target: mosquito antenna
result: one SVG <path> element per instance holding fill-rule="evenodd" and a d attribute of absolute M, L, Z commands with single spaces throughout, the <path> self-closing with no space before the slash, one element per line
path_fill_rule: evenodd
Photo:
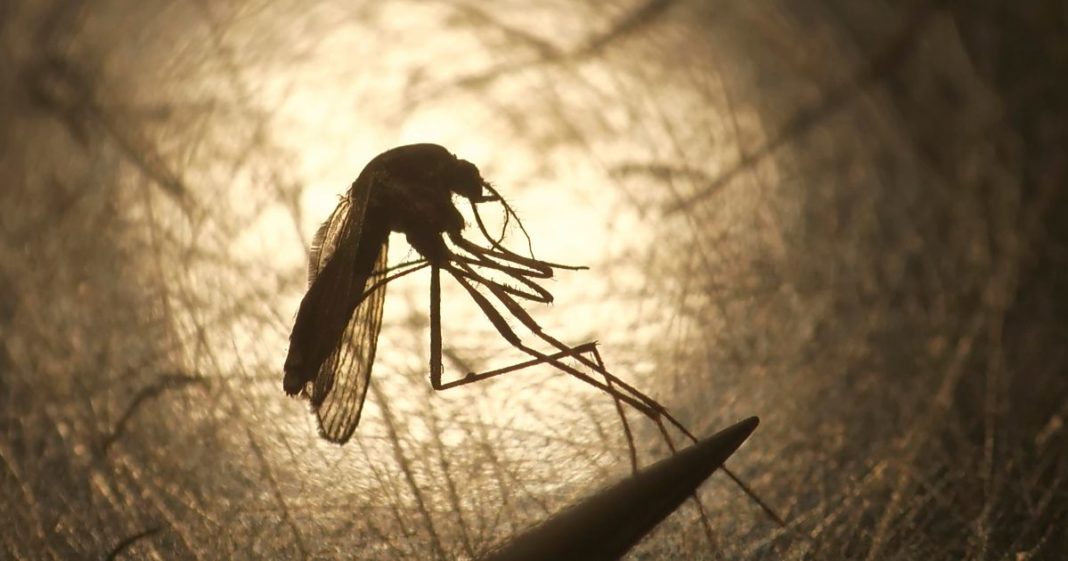
<path fill-rule="evenodd" d="M 488 231 L 477 210 L 475 212 L 476 222 L 482 234 L 490 243 L 491 247 L 499 251 L 504 258 L 518 262 L 513 258 L 519 256 L 515 253 L 503 246 L 500 240 L 494 240 Z M 530 238 L 517 215 L 516 220 L 527 241 L 529 258 L 522 259 L 528 259 L 534 263 L 539 261 L 534 257 Z M 508 215 L 507 210 L 511 210 L 506 205 L 506 220 Z M 566 266 L 561 266 L 561 268 L 573 268 Z M 556 266 L 547 263 L 545 263 L 551 266 Z"/>
<path fill-rule="evenodd" d="M 531 239 L 522 222 L 518 215 L 501 195 L 487 182 L 483 186 L 492 193 L 498 200 L 505 210 L 505 222 L 502 228 L 502 235 L 500 239 L 494 240 L 489 234 L 476 208 L 474 212 L 479 228 L 493 246 L 499 248 L 504 236 L 504 227 L 508 225 L 509 215 L 514 218 L 527 243 L 529 255 L 533 258 L 534 254 Z"/>
<path fill-rule="evenodd" d="M 509 212 L 510 208 L 504 200 L 500 193 L 494 189 L 491 183 L 487 181 L 484 183 L 483 187 L 490 191 L 493 199 L 502 203 L 505 209 L 504 220 L 501 229 L 501 234 L 495 241 L 502 244 L 511 218 Z M 481 223 L 481 218 L 476 211 L 476 217 Z M 483 231 L 483 232 L 492 243 L 494 241 Z"/>
<path fill-rule="evenodd" d="M 501 248 L 505 232 L 504 231 L 505 226 L 502 227 L 501 238 L 495 239 L 490 234 L 476 206 L 472 203 L 473 212 L 476 219 L 476 223 L 480 231 L 483 235 L 490 243 L 492 247 Z M 508 223 L 508 215 L 506 211 L 505 216 L 505 225 Z"/>
<path fill-rule="evenodd" d="M 573 270 L 583 270 L 589 268 L 584 266 L 573 266 L 541 261 L 534 257 L 530 237 L 517 214 L 497 192 L 487 183 L 485 186 L 493 193 L 494 198 L 489 200 L 499 200 L 505 208 L 505 224 L 507 224 L 509 214 L 514 218 L 527 241 L 529 257 L 523 257 L 510 250 L 502 245 L 503 235 L 501 240 L 494 240 L 482 220 L 477 208 L 472 204 L 473 211 L 479 229 L 492 247 L 501 253 L 493 256 L 539 269 L 543 267 Z M 460 236 L 450 236 L 469 251 L 482 255 L 490 254 L 487 250 L 464 240 Z"/>
<path fill-rule="evenodd" d="M 501 234 L 500 238 L 496 239 L 490 234 L 479 212 L 476 202 L 472 200 L 471 204 L 472 210 L 476 220 L 476 223 L 480 231 L 493 248 L 501 248 L 507 225 L 509 221 L 509 216 L 506 210 L 505 215 L 505 220 L 502 226 Z"/>

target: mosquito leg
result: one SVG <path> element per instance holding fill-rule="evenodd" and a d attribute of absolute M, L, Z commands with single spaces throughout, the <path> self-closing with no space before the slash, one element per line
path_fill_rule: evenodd
<path fill-rule="evenodd" d="M 378 279 L 365 290 L 361 300 L 372 292 L 394 280 L 418 271 L 429 266 L 429 262 L 422 260 L 399 264 L 381 271 L 373 271 L 369 279 Z"/>
<path fill-rule="evenodd" d="M 532 359 L 489 371 L 478 373 L 470 372 L 463 378 L 443 384 L 437 389 L 448 389 L 456 386 L 475 382 L 505 374 L 525 369 L 536 365 L 548 363 L 557 359 L 576 356 L 581 353 L 588 352 L 587 346 L 593 344 L 586 344 L 581 346 L 564 350 L 553 354 L 536 357 Z"/>
<path fill-rule="evenodd" d="M 436 388 L 440 387 L 443 370 L 442 363 L 442 347 L 440 305 L 440 268 L 436 265 L 431 265 L 430 308 L 430 375 L 432 387 Z"/>
<path fill-rule="evenodd" d="M 596 352 L 596 347 L 592 344 L 571 348 L 545 333 L 529 314 L 496 283 L 488 279 L 484 279 L 461 262 L 460 269 L 449 267 L 449 271 L 468 291 L 482 310 L 495 325 L 506 324 L 494 306 L 469 283 L 468 278 L 478 281 L 485 286 L 509 312 L 535 335 L 560 351 L 559 356 L 549 356 L 523 344 L 510 328 L 501 334 L 515 347 L 537 359 L 485 374 L 496 375 L 545 362 L 594 386 L 626 402 L 651 419 L 663 417 L 694 441 L 692 434 L 659 403 L 608 372 L 604 367 L 599 354 L 595 354 L 595 361 L 583 355 L 590 351 Z M 584 373 L 558 361 L 563 356 L 572 356 L 589 368 L 604 376 L 607 384 L 597 382 Z M 614 389 L 613 385 L 621 387 L 626 393 Z M 625 417 L 621 417 L 628 430 Z M 481 379 L 489 376 L 475 377 Z"/>
<path fill-rule="evenodd" d="M 637 450 L 633 434 L 625 413 L 622 402 L 618 396 L 612 394 L 614 403 L 624 431 L 628 446 L 632 470 L 632 473 L 638 473 L 638 465 Z M 588 350 L 583 351 L 592 355 L 599 368 L 604 374 L 605 382 L 608 387 L 613 387 L 612 377 L 608 375 L 602 359 L 595 343 L 588 343 Z"/>
<path fill-rule="evenodd" d="M 458 386 L 522 369 L 542 363 L 547 363 L 613 396 L 626 434 L 633 467 L 637 471 L 637 453 L 632 432 L 621 404 L 625 402 L 647 417 L 661 423 L 661 418 L 666 417 L 686 434 L 691 434 L 656 401 L 610 374 L 605 367 L 594 342 L 572 348 L 545 334 L 527 313 L 504 292 L 495 290 L 493 285 L 487 285 L 491 291 L 510 312 L 540 338 L 557 348 L 559 352 L 547 355 L 523 344 L 510 329 L 502 334 L 516 348 L 534 357 L 535 359 L 479 374 L 469 373 L 466 377 L 446 384 L 441 389 Z M 494 306 L 471 286 L 463 272 L 449 268 L 450 272 L 472 295 L 477 303 L 494 325 L 506 324 Z M 603 376 L 606 382 L 599 382 L 559 360 L 566 357 L 575 358 Z M 588 359 L 584 354 L 592 354 L 593 360 Z M 622 392 L 614 386 L 620 386 L 627 391 Z"/>
<path fill-rule="evenodd" d="M 528 313 L 503 290 L 486 278 L 482 283 L 510 313 L 540 339 L 561 351 L 555 355 L 547 355 L 523 344 L 509 327 L 508 331 L 514 339 L 506 338 L 516 348 L 532 356 L 537 360 L 492 371 L 489 375 L 494 376 L 541 363 L 548 363 L 556 368 L 606 392 L 618 401 L 623 401 L 657 424 L 664 434 L 666 442 L 674 454 L 676 449 L 663 424 L 665 420 L 693 442 L 699 441 L 689 430 L 660 403 L 608 372 L 594 344 L 581 345 L 574 348 L 568 346 L 544 332 Z M 460 271 L 450 268 L 450 273 L 473 294 L 479 294 L 476 302 L 487 316 L 501 318 L 493 324 L 504 323 L 499 313 L 484 296 L 471 287 L 466 277 L 470 275 L 481 281 L 480 277 L 472 271 Z M 774 521 L 781 527 L 787 527 L 783 519 L 738 477 L 724 465 L 721 470 Z M 558 360 L 568 356 L 573 357 L 587 367 L 603 376 L 607 383 L 601 383 Z M 628 445 L 632 444 L 632 436 L 628 433 Z M 468 383 L 468 379 L 462 379 L 459 384 Z M 593 359 L 588 358 L 585 354 L 593 354 Z M 490 376 L 475 377 L 472 381 Z M 702 504 L 699 509 L 704 513 Z"/>
<path fill-rule="evenodd" d="M 660 404 L 632 386 L 607 371 L 598 355 L 596 361 L 584 356 L 585 353 L 568 353 L 585 366 L 605 377 L 610 383 L 623 389 L 624 392 L 615 391 L 609 387 L 593 381 L 583 374 L 555 360 L 548 360 L 546 355 L 523 344 L 509 327 L 509 332 L 515 340 L 505 336 L 514 347 L 520 350 L 590 383 L 613 395 L 627 394 L 629 399 L 623 399 L 633 406 L 635 401 L 641 402 L 644 407 L 635 407 L 648 417 L 661 416 L 693 441 L 698 441 L 685 427 Z M 501 315 L 487 299 L 471 286 L 467 279 L 470 278 L 484 285 L 507 310 L 516 319 L 541 340 L 561 351 L 569 351 L 573 348 L 566 345 L 544 332 L 528 313 L 499 285 L 491 280 L 483 278 L 460 261 L 458 269 L 449 266 L 449 271 L 472 295 L 483 312 L 497 325 L 493 318 Z M 582 350 L 588 350 L 596 347 L 586 347 Z"/>
<path fill-rule="evenodd" d="M 530 301 L 542 303 L 551 303 L 553 299 L 551 293 L 530 278 L 549 278 L 539 276 L 524 270 L 486 260 L 478 260 L 462 255 L 453 255 L 452 260 L 464 270 L 464 274 L 482 284 L 492 284 L 498 288 L 514 296 Z M 502 273 L 523 286 L 526 290 L 503 284 L 497 281 L 481 275 L 475 272 L 471 265 L 486 268 Z"/>
<path fill-rule="evenodd" d="M 695 491 L 690 497 L 698 512 L 707 540 L 714 551 L 720 551 L 719 542 L 715 535 L 705 507 L 702 501 Z M 673 455 L 677 453 L 677 449 L 666 426 L 663 421 L 663 418 L 659 416 L 654 420 L 662 436 L 664 441 Z M 721 465 L 721 469 L 725 469 L 725 466 Z"/>
<path fill-rule="evenodd" d="M 635 475 L 638 471 L 638 465 L 637 450 L 632 431 L 623 408 L 622 402 L 616 394 L 612 394 L 613 400 L 626 437 L 632 470 Z M 606 382 L 611 388 L 612 384 L 610 378 L 606 378 Z"/>
<path fill-rule="evenodd" d="M 624 402 L 647 415 L 656 415 L 655 411 L 642 400 L 623 393 L 560 361 L 561 358 L 572 357 L 583 360 L 582 353 L 589 351 L 589 346 L 581 346 L 577 349 L 560 344 L 556 354 L 546 354 L 524 345 L 498 310 L 491 304 L 487 298 L 474 288 L 461 272 L 451 267 L 446 269 L 468 292 L 476 303 L 498 331 L 512 346 L 533 357 L 533 360 L 478 374 L 470 373 L 465 377 L 446 384 L 438 384 L 434 389 L 444 389 L 459 386 L 544 363 L 550 364 L 556 368 L 610 394 L 619 396 Z M 534 325 L 532 320 L 527 316 L 529 322 Z"/>
<path fill-rule="evenodd" d="M 658 403 L 650 399 L 647 403 L 659 414 L 652 418 L 657 425 L 672 454 L 677 453 L 677 449 L 664 423 L 665 419 L 679 430 L 690 440 L 696 444 L 697 438 L 691 433 L 676 419 L 671 415 Z M 760 507 L 771 520 L 781 527 L 787 528 L 786 522 L 758 495 L 740 478 L 729 469 L 724 462 L 720 469 L 752 500 Z M 705 531 L 711 543 L 715 541 L 703 504 L 697 496 L 693 494 L 693 499 L 705 524 Z M 595 345 L 589 349 L 598 364 L 603 368 L 603 362 Z M 645 397 L 642 393 L 632 389 L 635 394 Z"/>
<path fill-rule="evenodd" d="M 407 261 L 386 267 L 384 269 L 372 271 L 372 276 L 376 277 L 380 276 L 384 276 L 409 267 L 415 267 L 415 268 L 404 273 L 413 272 L 429 265 L 429 261 L 424 258 Z"/>
<path fill-rule="evenodd" d="M 504 253 L 480 246 L 460 236 L 452 236 L 452 240 L 457 246 L 471 254 L 480 261 L 489 262 L 500 265 L 497 260 L 506 261 L 526 268 L 526 274 L 538 278 L 551 278 L 553 274 L 552 264 L 512 254 Z"/>
<path fill-rule="evenodd" d="M 665 420 L 673 426 L 694 443 L 698 442 L 697 438 L 679 421 L 657 402 L 643 393 L 612 376 L 608 375 L 603 365 L 603 361 L 594 343 L 582 351 L 592 354 L 600 371 L 604 372 L 607 382 L 624 385 L 628 392 L 638 397 L 652 410 L 656 412 L 655 416 L 651 416 L 643 409 L 637 409 L 655 422 L 672 454 L 677 453 L 677 449 L 664 422 Z M 787 527 L 786 522 L 755 492 L 746 483 L 724 464 L 720 469 L 752 500 L 756 503 L 767 516 L 779 526 L 783 528 Z M 703 505 L 695 494 L 693 497 L 706 527 L 706 532 L 710 540 L 714 541 Z M 617 408 L 619 403 L 617 398 Z"/>
<path fill-rule="evenodd" d="M 691 500 L 697 509 L 707 540 L 714 550 L 719 551 L 718 541 L 714 533 L 704 505 L 696 492 L 691 495 Z M 633 471 L 637 473 L 637 463 L 636 450 L 631 432 L 623 410 L 621 400 L 614 398 L 617 411 L 623 423 L 626 433 L 631 456 Z M 653 420 L 656 424 L 664 440 L 672 454 L 677 454 L 677 449 L 672 438 L 664 423 L 664 417 L 667 413 L 660 407 Z M 595 344 L 591 345 L 589 351 L 595 361 L 601 369 L 606 371 L 603 360 Z M 742 489 L 748 493 L 748 488 L 739 481 L 736 481 Z M 612 385 L 611 377 L 606 374 L 606 381 L 608 385 Z M 762 501 L 758 501 L 762 508 L 767 508 Z M 659 407 L 657 403 L 653 401 L 654 406 Z M 693 438 L 688 432 L 684 430 L 687 435 Z M 676 420 L 675 425 L 681 425 Z"/>
<path fill-rule="evenodd" d="M 690 438 L 696 442 L 692 435 L 657 402 L 634 388 L 630 388 L 630 392 L 640 397 L 649 407 L 652 411 L 651 415 L 645 411 L 639 410 L 656 424 L 664 440 L 672 454 L 677 453 L 677 449 L 664 422 L 665 417 L 670 418 L 673 425 L 677 426 Z M 632 471 L 637 473 L 637 453 L 633 435 L 629 425 L 618 392 L 609 392 L 613 397 L 617 412 L 622 422 L 626 436 L 631 457 Z M 698 511 L 699 517 L 708 542 L 715 552 L 719 550 L 718 541 L 713 531 L 706 509 L 698 495 L 695 493 L 690 496 Z M 615 377 L 608 373 L 603 360 L 595 344 L 591 343 L 582 346 L 581 352 L 589 354 L 597 366 L 596 370 L 603 373 L 607 385 L 612 388 Z M 547 334 L 543 339 L 550 339 L 557 342 Z M 762 506 L 766 506 L 761 502 L 757 501 Z M 741 486 L 744 491 L 748 488 Z"/>
<path fill-rule="evenodd" d="M 756 502 L 763 512 L 781 528 L 788 528 L 788 524 L 767 503 L 742 480 L 729 469 L 724 462 L 720 469 L 751 499 Z M 799 535 L 807 537 L 804 533 Z"/>
<path fill-rule="evenodd" d="M 530 360 L 478 374 L 469 372 L 466 377 L 435 387 L 442 390 L 521 370 L 539 364 L 546 363 L 591 385 L 611 395 L 625 432 L 633 473 L 638 471 L 637 449 L 632 431 L 622 405 L 624 401 L 656 423 L 673 454 L 677 451 L 663 422 L 666 415 L 692 439 L 692 435 L 657 402 L 608 373 L 595 343 L 589 343 L 572 348 L 543 333 L 538 325 L 516 304 L 514 309 L 507 294 L 490 288 L 491 292 L 525 325 L 543 340 L 560 349 L 556 354 L 544 354 L 521 343 L 517 337 L 512 346 L 535 357 Z M 473 294 L 478 294 L 476 302 L 494 325 L 505 322 L 496 308 L 472 286 L 461 272 L 450 269 L 456 280 Z M 714 549 L 719 549 L 704 506 L 696 494 L 691 497 L 697 506 L 702 525 L 709 543 Z M 570 357 L 592 365 L 592 369 L 605 376 L 603 384 L 559 360 Z M 626 394 L 615 387 L 617 382 L 627 388 Z M 515 338 L 514 332 L 509 329 L 508 333 Z"/>
<path fill-rule="evenodd" d="M 479 275 L 460 262 L 461 270 L 446 264 L 448 271 L 469 293 L 483 312 L 504 338 L 515 348 L 531 356 L 535 359 L 480 374 L 471 374 L 438 389 L 462 385 L 539 364 L 546 363 L 607 393 L 615 399 L 626 403 L 659 425 L 670 448 L 674 452 L 675 448 L 662 422 L 666 421 L 693 442 L 699 441 L 691 432 L 660 403 L 607 371 L 593 343 L 571 348 L 546 333 L 512 297 L 496 283 Z M 499 312 L 488 299 L 470 284 L 469 278 L 483 284 L 508 311 L 516 319 L 543 341 L 558 349 L 556 354 L 546 354 L 524 345 Z M 722 469 L 772 520 L 782 527 L 788 527 L 782 519 L 740 479 L 724 465 Z M 605 378 L 606 382 L 600 382 L 559 360 L 570 356 Z M 710 528 L 701 505 L 700 510 L 710 533 Z M 584 355 L 594 353 L 594 360 Z"/>
<path fill-rule="evenodd" d="M 489 301 L 489 300 L 470 284 L 465 277 L 465 273 L 447 265 L 447 270 L 467 292 L 491 322 L 500 335 L 513 346 L 521 345 L 521 341 L 504 318 Z"/>

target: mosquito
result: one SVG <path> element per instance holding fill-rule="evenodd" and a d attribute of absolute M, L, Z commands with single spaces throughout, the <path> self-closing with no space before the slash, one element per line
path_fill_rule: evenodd
<path fill-rule="evenodd" d="M 571 347 L 546 333 L 520 303 L 552 303 L 553 297 L 538 281 L 552 278 L 557 271 L 586 269 L 544 261 L 516 253 L 503 245 L 504 230 L 512 219 L 531 243 L 517 215 L 474 165 L 436 144 L 413 144 L 391 149 L 371 159 L 314 238 L 309 259 L 309 287 L 297 312 L 284 369 L 283 388 L 288 395 L 301 394 L 309 399 L 322 437 L 339 445 L 348 441 L 358 425 L 374 361 L 381 323 L 386 284 L 394 279 L 430 267 L 430 383 L 435 390 L 446 390 L 546 363 L 612 396 L 626 436 L 633 470 L 639 468 L 634 437 L 623 409 L 626 404 L 655 423 L 672 452 L 676 449 L 669 432 L 669 425 L 695 443 L 698 439 L 661 404 L 607 371 L 595 341 Z M 530 358 L 504 367 L 443 380 L 440 296 L 442 270 L 463 288 L 498 332 L 510 345 Z M 389 233 L 402 233 L 421 258 L 392 267 L 386 265 Z M 485 202 L 503 206 L 505 224 L 499 237 L 491 234 L 477 209 Z M 454 196 L 468 201 L 485 246 L 464 238 L 465 220 L 453 202 Z M 544 352 L 523 342 L 506 318 L 511 317 L 553 351 Z M 778 522 L 782 522 L 741 481 L 726 472 Z M 595 375 L 571 365 L 574 360 Z"/>

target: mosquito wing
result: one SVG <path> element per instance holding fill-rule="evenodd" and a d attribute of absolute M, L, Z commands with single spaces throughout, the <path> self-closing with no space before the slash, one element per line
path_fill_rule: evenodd
<path fill-rule="evenodd" d="M 300 393 L 309 398 L 319 419 L 320 429 L 324 437 L 335 442 L 343 442 L 348 439 L 357 424 L 373 362 L 376 343 L 380 327 L 384 286 L 366 294 L 376 270 L 384 270 L 389 232 L 375 219 L 368 220 L 367 210 L 374 182 L 357 180 L 348 196 L 343 199 L 315 236 L 309 260 L 309 288 L 301 303 L 291 336 L 289 353 L 285 365 L 284 390 L 291 395 Z"/>
<path fill-rule="evenodd" d="M 312 388 L 311 399 L 316 411 L 321 435 L 326 439 L 340 444 L 346 442 L 351 436 L 359 422 L 374 361 L 382 317 L 386 288 L 385 284 L 375 286 L 376 275 L 370 277 L 366 285 L 371 291 L 363 295 L 347 325 L 341 341 L 321 367 Z M 385 271 L 387 266 L 388 238 L 381 245 L 373 270 L 377 272 Z"/>
<path fill-rule="evenodd" d="M 346 238 L 352 238 L 352 243 L 358 244 L 362 226 L 364 209 L 357 209 L 354 214 L 350 197 L 342 197 L 337 206 L 328 219 L 318 229 L 313 239 L 309 257 L 308 270 L 308 278 L 309 288 L 314 284 L 316 279 L 336 252 L 338 248 Z M 354 253 L 354 248 L 347 253 Z"/>

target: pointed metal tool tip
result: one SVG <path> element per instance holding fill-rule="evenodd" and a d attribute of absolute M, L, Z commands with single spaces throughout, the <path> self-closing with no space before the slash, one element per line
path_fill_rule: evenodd
<path fill-rule="evenodd" d="M 751 417 L 723 430 L 670 457 L 658 462 L 570 507 L 514 538 L 480 561 L 539 561 L 561 560 L 616 561 L 692 494 L 700 484 L 729 458 L 753 432 L 759 423 L 758 417 Z"/>

